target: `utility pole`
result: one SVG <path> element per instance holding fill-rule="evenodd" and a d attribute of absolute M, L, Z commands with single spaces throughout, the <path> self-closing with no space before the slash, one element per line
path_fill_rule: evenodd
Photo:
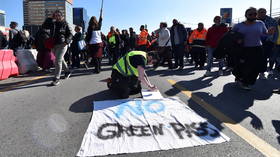
<path fill-rule="evenodd" d="M 100 16 L 102 16 L 103 10 L 103 6 L 104 0 L 102 0 L 100 13 Z"/>
<path fill-rule="evenodd" d="M 270 17 L 272 17 L 272 0 L 270 0 Z"/>

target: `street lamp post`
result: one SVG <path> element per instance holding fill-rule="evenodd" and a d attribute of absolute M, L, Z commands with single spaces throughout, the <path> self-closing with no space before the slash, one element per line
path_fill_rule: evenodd
<path fill-rule="evenodd" d="M 270 0 L 270 17 L 272 17 L 272 0 Z"/>

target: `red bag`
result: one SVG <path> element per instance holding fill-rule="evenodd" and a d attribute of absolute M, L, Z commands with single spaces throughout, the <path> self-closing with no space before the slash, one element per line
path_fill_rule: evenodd
<path fill-rule="evenodd" d="M 54 47 L 54 43 L 55 43 L 53 38 L 49 38 L 45 40 L 44 44 L 47 49 L 52 49 Z"/>

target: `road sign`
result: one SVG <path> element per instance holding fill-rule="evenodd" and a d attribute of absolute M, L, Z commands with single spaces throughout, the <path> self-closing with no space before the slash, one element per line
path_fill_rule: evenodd
<path fill-rule="evenodd" d="M 222 22 L 225 23 L 231 24 L 232 22 L 232 8 L 221 8 L 220 10 L 220 14 L 222 18 Z"/>

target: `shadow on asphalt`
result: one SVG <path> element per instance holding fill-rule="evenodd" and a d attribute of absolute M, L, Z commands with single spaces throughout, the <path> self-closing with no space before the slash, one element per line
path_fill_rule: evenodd
<path fill-rule="evenodd" d="M 96 101 L 116 100 L 120 100 L 120 98 L 115 94 L 111 91 L 109 90 L 105 90 L 89 96 L 83 98 L 75 102 L 70 106 L 69 111 L 73 112 L 78 113 L 92 112 L 93 110 L 93 102 Z M 141 98 L 140 92 L 139 94 L 131 95 L 128 97 L 132 99 L 135 98 Z"/>
<path fill-rule="evenodd" d="M 194 95 L 200 98 L 218 110 L 225 115 L 231 118 L 235 122 L 229 121 L 224 121 L 220 122 L 209 113 L 199 105 L 191 99 L 188 100 L 188 104 L 196 113 L 205 118 L 211 123 L 214 123 L 215 126 L 221 130 L 223 129 L 222 122 L 231 123 L 239 123 L 248 117 L 252 119 L 250 123 L 252 127 L 258 130 L 263 129 L 263 125 L 261 119 L 257 115 L 247 110 L 254 105 L 254 100 L 265 100 L 269 99 L 272 95 L 272 90 L 280 86 L 279 80 L 258 80 L 253 87 L 251 91 L 246 91 L 239 88 L 236 83 L 229 83 L 224 86 L 222 92 L 216 96 L 214 96 L 210 93 L 206 92 L 195 92 L 191 94 L 193 99 Z M 181 81 L 176 84 L 186 88 L 187 90 L 192 91 L 202 89 L 211 86 L 211 82 L 214 78 L 202 79 L 204 78 L 199 78 L 194 80 L 188 81 Z M 166 95 L 173 96 L 180 92 L 175 86 L 166 92 Z"/>
<path fill-rule="evenodd" d="M 280 144 L 280 121 L 278 120 L 272 120 L 272 123 L 275 129 L 276 133 L 278 133 L 278 135 L 277 139 L 279 144 Z"/>
<path fill-rule="evenodd" d="M 78 113 L 91 112 L 93 111 L 93 101 L 97 101 L 112 100 L 118 99 L 118 97 L 112 94 L 112 92 L 108 90 L 105 90 L 89 96 L 83 98 L 77 101 L 70 106 L 69 110 L 72 112 Z"/>
<path fill-rule="evenodd" d="M 206 67 L 205 67 L 202 69 L 201 69 L 194 67 L 194 65 L 188 63 L 188 64 L 185 63 L 184 69 L 180 70 L 181 69 L 175 69 L 169 70 L 167 66 L 159 66 L 165 68 L 163 69 L 158 69 L 154 70 L 151 68 L 147 70 L 148 77 L 149 76 L 159 76 L 163 77 L 168 76 L 180 76 L 193 75 L 195 71 L 198 71 L 205 70 Z M 224 71 L 224 76 L 230 75 L 232 73 L 229 71 Z M 212 72 L 212 74 L 213 76 L 218 76 L 218 71 L 214 71 L 216 72 Z M 215 67 L 218 67 L 218 64 L 214 63 L 213 65 L 213 69 Z M 214 77 L 216 78 L 218 77 Z"/>
<path fill-rule="evenodd" d="M 185 68 L 181 70 L 177 69 L 174 69 L 170 70 L 166 68 L 167 69 L 159 69 L 161 70 L 157 69 L 155 70 L 151 69 L 147 70 L 148 77 L 149 76 L 158 76 L 162 77 L 167 76 L 174 76 L 172 75 L 180 76 L 193 75 L 195 70 L 197 69 L 193 67 L 185 67 Z"/>
<path fill-rule="evenodd" d="M 175 84 L 175 86 L 178 85 L 182 87 L 184 87 L 190 91 L 193 91 L 203 89 L 209 87 L 213 85 L 211 82 L 217 78 L 219 77 L 216 75 L 211 76 L 213 77 L 200 77 L 196 79 L 192 80 L 180 81 Z M 181 92 L 175 88 L 172 89 L 170 89 L 164 93 L 170 96 L 174 96 L 175 93 L 175 95 Z"/>
<path fill-rule="evenodd" d="M 11 91 L 23 89 L 39 87 L 43 86 L 47 86 L 51 83 L 49 82 L 53 79 L 51 77 L 45 76 L 47 77 L 36 80 L 30 81 L 28 83 L 28 80 L 24 81 L 13 82 L 11 83 L 1 84 L 0 86 L 0 90 L 4 90 L 4 92 L 7 88 L 7 91 Z M 40 84 L 44 82 L 48 82 L 49 83 L 42 84 Z"/>
<path fill-rule="evenodd" d="M 4 92 L 6 88 L 7 90 L 8 91 L 18 90 L 22 89 L 39 87 L 44 86 L 48 87 L 52 87 L 50 84 L 53 78 L 53 73 L 49 72 L 46 72 L 38 71 L 36 72 L 28 73 L 23 75 L 17 76 L 14 81 L 5 80 L 1 82 L 0 83 L 0 90 L 4 90 Z M 78 77 L 88 75 L 97 75 L 97 74 L 92 72 L 95 70 L 91 68 L 89 69 L 81 68 L 79 69 L 74 69 L 70 78 L 71 80 L 71 77 Z M 31 81 L 27 78 L 38 77 L 40 76 L 46 76 L 43 78 Z M 105 67 L 101 69 L 101 74 L 102 72 L 102 71 L 106 71 L 111 70 L 111 67 Z M 61 75 L 61 79 L 65 78 L 64 77 L 64 72 L 62 72 Z M 17 78 L 21 80 L 21 81 L 16 81 Z M 44 82 L 48 82 L 44 84 L 40 84 Z M 28 79 L 26 79 L 22 81 L 25 77 L 26 78 Z"/>

